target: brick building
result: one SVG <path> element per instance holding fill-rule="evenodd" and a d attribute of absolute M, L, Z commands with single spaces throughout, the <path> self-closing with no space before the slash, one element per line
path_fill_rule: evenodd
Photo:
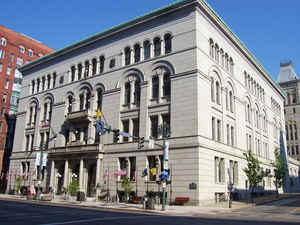
<path fill-rule="evenodd" d="M 46 46 L 40 42 L 29 37 L 23 34 L 18 33 L 1 25 L 0 26 L 0 175 L 3 171 L 3 162 L 8 160 L 4 155 L 5 148 L 7 127 L 7 123 L 5 118 L 5 114 L 12 114 L 16 113 L 17 109 L 18 97 L 18 92 L 20 92 L 20 86 L 22 80 L 19 76 L 15 80 L 15 75 L 17 72 L 16 68 L 37 58 L 45 55 L 54 51 L 55 50 Z M 15 94 L 12 95 L 13 90 Z"/>

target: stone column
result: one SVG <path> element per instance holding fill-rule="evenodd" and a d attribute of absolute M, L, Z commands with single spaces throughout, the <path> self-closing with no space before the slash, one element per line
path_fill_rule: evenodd
<path fill-rule="evenodd" d="M 161 43 L 161 55 L 165 55 L 165 42 L 162 38 Z"/>
<path fill-rule="evenodd" d="M 83 174 L 84 170 L 83 172 L 84 163 L 83 159 L 80 159 L 80 163 L 79 176 L 79 190 L 82 191 L 83 191 L 83 183 L 84 181 Z"/>
<path fill-rule="evenodd" d="M 64 182 L 63 184 L 64 188 L 68 189 L 67 188 L 69 183 L 69 164 L 68 160 L 65 160 L 64 176 Z"/>
<path fill-rule="evenodd" d="M 92 71 L 93 67 L 91 66 L 93 66 L 93 62 L 91 61 L 89 61 L 89 70 L 88 77 L 91 77 L 92 75 Z"/>
<path fill-rule="evenodd" d="M 100 62 L 99 58 L 97 59 L 96 60 L 96 74 L 99 74 L 100 72 Z"/>
<path fill-rule="evenodd" d="M 142 47 L 143 45 L 142 43 L 140 50 L 140 61 L 143 61 L 144 59 L 144 47 Z"/>
<path fill-rule="evenodd" d="M 153 58 L 154 54 L 154 47 L 152 42 L 150 42 L 150 58 Z"/>

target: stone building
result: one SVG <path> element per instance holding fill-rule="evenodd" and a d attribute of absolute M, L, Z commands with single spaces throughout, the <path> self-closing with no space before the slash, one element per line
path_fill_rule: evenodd
<path fill-rule="evenodd" d="M 285 123 L 287 146 L 287 152 L 291 157 L 295 159 L 300 160 L 299 146 L 300 146 L 300 140 L 298 136 L 299 132 L 300 120 L 300 104 L 299 106 L 300 100 L 300 81 L 295 72 L 293 68 L 293 65 L 291 61 L 287 61 L 289 62 L 284 62 L 280 64 L 280 72 L 278 76 L 278 82 L 280 86 L 286 93 L 286 98 L 284 102 Z"/>
<path fill-rule="evenodd" d="M 270 161 L 274 159 L 274 149 L 279 147 L 279 138 L 280 130 L 284 131 L 284 122 L 283 103 L 285 95 L 276 83 L 247 49 L 206 2 L 201 0 L 183 0 L 107 30 L 55 52 L 20 68 L 24 78 L 16 127 L 17 135 L 11 160 L 9 188 L 14 188 L 14 175 L 28 173 L 32 175 L 25 180 L 25 185 L 35 184 L 36 156 L 40 150 L 48 154 L 48 163 L 43 169 L 43 187 L 52 186 L 59 192 L 68 186 L 73 177 L 79 178 L 79 189 L 89 197 L 95 196 L 99 188 L 113 196 L 121 192 L 120 177 L 126 175 L 130 178 L 133 190 L 139 196 L 143 196 L 147 190 L 159 194 L 162 188 L 157 181 L 163 168 L 162 158 L 163 152 L 160 147 L 151 148 L 146 144 L 141 150 L 131 137 L 121 137 L 119 143 L 113 143 L 113 132 L 100 136 L 95 132 L 95 125 L 97 109 L 101 109 L 104 121 L 114 129 L 119 129 L 136 137 L 155 138 L 157 143 L 162 144 L 162 138 L 157 128 L 163 123 L 169 124 L 171 131 L 169 142 L 169 163 L 171 184 L 167 186 L 168 201 L 173 201 L 175 197 L 189 197 L 191 204 L 208 204 L 227 196 L 229 184 L 242 197 L 249 184 L 243 170 L 247 166 L 243 153 L 252 150 L 262 163 L 264 169 L 271 169 Z M 260 185 L 266 190 L 274 189 L 272 178 L 268 178 Z M 148 172 L 146 176 L 141 175 L 146 168 Z M 296 169 L 300 165 L 292 164 Z"/>

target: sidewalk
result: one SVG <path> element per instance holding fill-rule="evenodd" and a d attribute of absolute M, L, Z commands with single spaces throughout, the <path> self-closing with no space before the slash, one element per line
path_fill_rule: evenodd
<path fill-rule="evenodd" d="M 155 205 L 155 209 L 153 210 L 144 209 L 142 204 L 115 203 L 111 203 L 91 201 L 86 201 L 82 202 L 65 200 L 57 198 L 55 198 L 51 201 L 47 201 L 27 200 L 25 196 L 18 196 L 14 195 L 0 194 L 0 199 L 11 199 L 20 201 L 29 202 L 29 201 L 44 204 L 49 204 L 70 206 L 85 207 L 91 208 L 106 209 L 124 211 L 147 213 L 154 213 L 167 215 L 180 216 L 194 216 L 206 214 L 216 214 L 229 213 L 236 209 L 247 207 L 253 207 L 253 204 L 247 204 L 243 203 L 233 202 L 232 208 L 228 208 L 215 206 L 213 207 L 201 206 L 183 206 L 171 205 L 173 206 L 166 205 L 165 210 L 166 211 L 162 211 L 162 205 Z"/>

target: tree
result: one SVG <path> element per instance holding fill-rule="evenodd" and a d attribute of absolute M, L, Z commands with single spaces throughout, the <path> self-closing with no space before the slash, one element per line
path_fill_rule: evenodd
<path fill-rule="evenodd" d="M 125 199 L 128 201 L 130 193 L 132 190 L 132 188 L 129 177 L 126 176 L 122 178 L 121 181 L 121 185 L 124 190 L 125 195 Z"/>
<path fill-rule="evenodd" d="M 17 192 L 19 195 L 22 186 L 23 178 L 22 176 L 18 176 L 16 179 L 16 186 Z"/>
<path fill-rule="evenodd" d="M 73 177 L 71 182 L 68 187 L 68 193 L 72 196 L 76 196 L 78 189 L 78 179 L 75 177 Z"/>
<path fill-rule="evenodd" d="M 252 200 L 252 193 L 254 188 L 257 187 L 260 182 L 262 182 L 263 178 L 267 176 L 269 174 L 268 172 L 264 172 L 263 168 L 260 165 L 260 163 L 258 159 L 254 157 L 254 156 L 251 151 L 248 151 L 248 153 L 244 153 L 245 158 L 246 156 L 247 164 L 247 168 L 244 168 L 243 171 L 245 172 L 249 182 L 249 187 L 251 202 Z"/>
<path fill-rule="evenodd" d="M 275 149 L 275 162 L 272 162 L 271 164 L 274 168 L 274 179 L 275 177 L 274 185 L 275 183 L 277 197 L 279 196 L 278 192 L 278 188 L 279 188 L 283 185 L 284 173 L 284 165 L 282 157 L 281 157 L 279 149 L 277 149 L 279 148 Z"/>

